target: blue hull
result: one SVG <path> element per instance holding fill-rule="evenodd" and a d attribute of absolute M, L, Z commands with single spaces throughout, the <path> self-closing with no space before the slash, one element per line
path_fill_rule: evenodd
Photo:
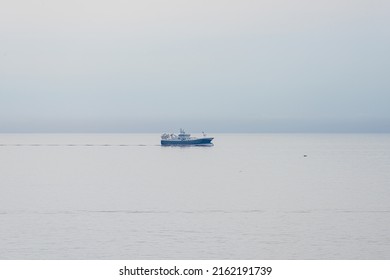
<path fill-rule="evenodd" d="M 179 146 L 198 145 L 210 145 L 212 140 L 215 138 L 199 138 L 201 139 L 185 140 L 161 140 L 161 145 L 164 146 Z"/>

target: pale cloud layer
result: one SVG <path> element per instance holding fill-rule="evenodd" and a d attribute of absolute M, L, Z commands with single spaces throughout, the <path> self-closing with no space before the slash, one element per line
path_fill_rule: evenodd
<path fill-rule="evenodd" d="M 233 131 L 390 131 L 390 75 L 389 1 L 348 1 L 344 0 L 316 1 L 260 0 L 222 1 L 127 1 L 123 0 L 97 1 L 83 0 L 65 1 L 1 0 L 0 5 L 0 132 L 31 131 L 105 131 L 112 132 L 163 131 L 181 126 L 196 130 Z"/>

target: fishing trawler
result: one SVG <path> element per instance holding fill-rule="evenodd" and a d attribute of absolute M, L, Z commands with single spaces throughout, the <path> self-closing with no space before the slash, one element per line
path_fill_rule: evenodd
<path fill-rule="evenodd" d="M 180 129 L 180 133 L 178 135 L 165 133 L 161 135 L 161 145 L 164 146 L 171 146 L 176 145 L 180 146 L 191 145 L 214 145 L 210 142 L 215 138 L 211 137 L 206 137 L 206 135 L 204 132 L 202 138 L 191 137 L 191 134 L 187 134 L 184 130 L 185 129 Z"/>

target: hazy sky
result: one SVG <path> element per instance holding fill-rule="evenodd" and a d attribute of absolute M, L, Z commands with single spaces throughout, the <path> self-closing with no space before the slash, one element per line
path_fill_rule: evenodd
<path fill-rule="evenodd" d="M 0 132 L 156 132 L 171 131 L 183 127 L 194 131 L 227 132 L 286 131 L 371 131 L 390 132 L 390 0 L 235 0 L 191 0 L 157 1 L 143 0 L 0 0 Z"/>

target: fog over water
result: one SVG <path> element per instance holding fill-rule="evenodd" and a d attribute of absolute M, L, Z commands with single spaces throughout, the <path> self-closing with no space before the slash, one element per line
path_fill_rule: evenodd
<path fill-rule="evenodd" d="M 56 1 L 2 0 L 0 4 L 0 132 L 160 132 L 185 127 L 191 131 L 234 132 L 390 132 L 390 83 L 388 77 L 390 70 L 389 1 L 302 0 L 184 1 L 179 0 L 163 1 L 84 0 Z"/>
<path fill-rule="evenodd" d="M 389 0 L 243 0 L 237 1 L 215 0 L 148 0 L 138 1 L 116 0 L 0 0 L 0 259 L 339 259 L 390 259 L 390 35 Z M 176 133 L 181 127 L 190 133 L 205 132 L 214 137 L 214 147 L 160 147 L 160 133 Z"/>

